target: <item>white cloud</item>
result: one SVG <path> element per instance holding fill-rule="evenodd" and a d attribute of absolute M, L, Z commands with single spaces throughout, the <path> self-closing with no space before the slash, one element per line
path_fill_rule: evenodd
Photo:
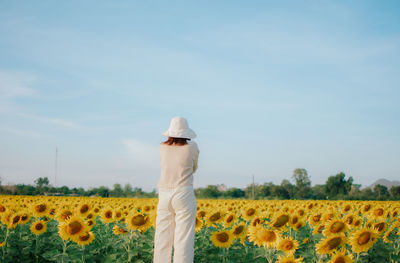
<path fill-rule="evenodd" d="M 13 103 L 13 99 L 20 97 L 31 96 L 37 93 L 34 89 L 27 87 L 36 79 L 30 74 L 21 72 L 13 71 L 0 70 L 0 112 L 8 112 L 16 109 L 17 107 L 15 103 Z"/>

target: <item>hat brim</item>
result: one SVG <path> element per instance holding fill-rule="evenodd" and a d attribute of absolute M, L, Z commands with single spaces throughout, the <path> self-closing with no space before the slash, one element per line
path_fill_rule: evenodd
<path fill-rule="evenodd" d="M 192 129 L 188 128 L 184 130 L 182 130 L 172 131 L 168 129 L 162 133 L 163 136 L 170 137 L 181 138 L 185 138 L 192 139 L 197 137 L 196 133 L 192 130 Z"/>

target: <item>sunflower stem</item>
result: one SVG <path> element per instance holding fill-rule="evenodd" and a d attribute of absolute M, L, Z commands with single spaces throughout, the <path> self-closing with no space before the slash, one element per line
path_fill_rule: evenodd
<path fill-rule="evenodd" d="M 84 255 L 85 251 L 85 247 L 86 246 L 82 245 L 82 253 L 81 262 L 84 263 L 85 262 Z"/>
<path fill-rule="evenodd" d="M 38 256 L 39 258 L 38 253 L 38 235 L 36 235 L 35 249 L 35 253 L 36 263 L 38 263 Z"/>
<path fill-rule="evenodd" d="M 67 244 L 68 240 L 63 240 L 63 248 L 62 259 L 62 263 L 64 263 L 64 259 L 67 255 L 66 250 L 67 252 Z"/>
<path fill-rule="evenodd" d="M 5 250 L 7 243 L 7 241 L 9 233 L 9 228 L 7 227 L 6 235 L 5 237 L 4 244 L 2 248 L 2 253 L 3 251 L 2 258 L 4 262 L 5 254 Z"/>

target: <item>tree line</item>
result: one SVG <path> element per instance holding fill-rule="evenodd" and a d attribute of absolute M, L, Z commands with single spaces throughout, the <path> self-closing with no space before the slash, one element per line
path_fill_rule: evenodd
<path fill-rule="evenodd" d="M 389 189 L 383 185 L 375 185 L 374 189 L 368 188 L 361 189 L 361 184 L 354 184 L 352 176 L 346 179 L 346 175 L 342 172 L 328 177 L 325 184 L 317 184 L 312 186 L 310 177 L 305 169 L 299 168 L 294 170 L 292 177 L 292 181 L 285 179 L 278 185 L 268 182 L 261 184 L 250 184 L 243 188 L 238 188 L 234 187 L 226 189 L 220 185 L 209 185 L 205 187 L 195 189 L 195 194 L 197 198 L 223 199 L 230 199 L 234 198 L 243 199 L 305 199 L 328 200 L 400 200 L 400 186 L 393 186 Z M 58 187 L 51 186 L 47 177 L 41 177 L 35 180 L 35 185 L 18 184 L 14 185 L 2 186 L 0 181 L 0 194 L 21 195 L 52 195 L 116 197 L 129 197 L 150 198 L 157 197 L 157 193 L 155 189 L 151 192 L 146 192 L 137 187 L 133 188 L 129 183 L 123 186 L 115 183 L 112 189 L 105 186 L 90 188 L 86 190 L 83 188 L 70 188 L 66 186 Z"/>

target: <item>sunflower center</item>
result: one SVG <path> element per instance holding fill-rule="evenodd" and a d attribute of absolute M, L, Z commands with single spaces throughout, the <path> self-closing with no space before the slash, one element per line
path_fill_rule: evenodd
<path fill-rule="evenodd" d="M 314 216 L 313 217 L 313 221 L 315 222 L 319 222 L 321 217 L 321 215 L 316 215 Z"/>
<path fill-rule="evenodd" d="M 327 244 L 328 244 L 329 251 L 330 250 L 334 249 L 339 246 L 342 240 L 340 237 L 335 237 L 331 239 L 330 239 Z"/>
<path fill-rule="evenodd" d="M 218 241 L 224 243 L 228 241 L 229 239 L 229 235 L 227 233 L 223 232 L 222 233 L 218 233 L 216 236 Z"/>
<path fill-rule="evenodd" d="M 359 245 L 363 245 L 368 243 L 371 238 L 371 236 L 370 232 L 365 232 L 361 234 L 357 240 L 357 242 Z"/>
<path fill-rule="evenodd" d="M 247 216 L 251 216 L 255 213 L 255 209 L 251 208 L 247 210 L 246 213 Z"/>
<path fill-rule="evenodd" d="M 36 212 L 41 213 L 45 211 L 46 209 L 46 205 L 44 204 L 39 204 L 41 205 L 36 205 L 35 208 Z"/>
<path fill-rule="evenodd" d="M 141 226 L 145 224 L 146 222 L 145 217 L 142 215 L 137 215 L 133 217 L 131 221 L 133 225 L 137 226 Z"/>
<path fill-rule="evenodd" d="M 19 222 L 20 218 L 20 216 L 18 215 L 14 217 L 13 220 L 13 224 L 15 224 Z"/>
<path fill-rule="evenodd" d="M 29 218 L 28 217 L 27 215 L 23 215 L 22 217 L 21 215 L 21 221 L 25 221 Z"/>
<path fill-rule="evenodd" d="M 244 228 L 243 224 L 242 226 L 241 224 L 240 226 L 236 227 L 233 232 L 233 234 L 238 235 L 243 232 Z"/>
<path fill-rule="evenodd" d="M 210 216 L 210 221 L 216 221 L 220 219 L 221 217 L 220 212 L 218 212 L 214 213 L 214 214 Z"/>
<path fill-rule="evenodd" d="M 289 220 L 289 216 L 287 215 L 282 215 L 278 217 L 273 225 L 275 227 L 281 227 L 285 225 Z"/>
<path fill-rule="evenodd" d="M 90 234 L 88 233 L 84 234 L 86 235 L 80 236 L 79 237 L 80 242 L 81 241 L 85 241 L 89 240 L 90 236 Z"/>
<path fill-rule="evenodd" d="M 348 224 L 352 224 L 354 218 L 352 217 L 354 216 L 351 216 L 347 217 L 346 221 Z"/>
<path fill-rule="evenodd" d="M 294 247 L 293 242 L 289 241 L 285 241 L 282 247 L 283 247 L 284 250 L 290 250 Z"/>
<path fill-rule="evenodd" d="M 369 211 L 371 207 L 372 206 L 368 204 L 368 205 L 365 206 L 364 209 L 365 212 Z"/>
<path fill-rule="evenodd" d="M 42 223 L 38 223 L 35 225 L 35 229 L 39 231 L 43 229 L 43 227 L 44 227 Z"/>
<path fill-rule="evenodd" d="M 275 232 L 268 230 L 262 229 L 258 231 L 257 231 L 256 235 L 258 239 L 269 242 L 272 242 L 276 240 L 276 236 Z"/>
<path fill-rule="evenodd" d="M 342 256 L 340 256 L 336 258 L 334 262 L 335 263 L 346 263 L 345 258 Z"/>
<path fill-rule="evenodd" d="M 206 211 L 200 211 L 199 213 L 199 217 L 202 217 L 200 218 L 204 217 L 206 213 L 204 212 Z"/>
<path fill-rule="evenodd" d="M 346 205 L 344 210 L 345 212 L 349 211 L 351 207 L 349 206 L 351 205 Z"/>
<path fill-rule="evenodd" d="M 5 212 L 6 208 L 2 205 L 0 205 L 0 212 Z"/>
<path fill-rule="evenodd" d="M 252 225 L 255 226 L 260 223 L 260 219 L 258 218 L 257 218 L 253 221 Z"/>
<path fill-rule="evenodd" d="M 228 223 L 229 223 L 233 220 L 233 216 L 231 215 L 229 215 L 226 221 Z"/>
<path fill-rule="evenodd" d="M 384 214 L 384 210 L 381 208 L 379 208 L 375 210 L 375 215 L 378 216 L 382 216 Z"/>
<path fill-rule="evenodd" d="M 83 227 L 81 223 L 76 221 L 74 221 L 68 224 L 68 233 L 72 235 L 73 235 L 81 231 L 82 227 Z"/>
<path fill-rule="evenodd" d="M 296 224 L 298 222 L 298 218 L 296 216 L 292 218 L 292 224 Z"/>
<path fill-rule="evenodd" d="M 385 223 L 384 222 L 380 222 L 380 223 L 375 224 L 374 228 L 378 230 L 380 232 L 384 229 L 385 225 Z"/>
<path fill-rule="evenodd" d="M 342 231 L 345 227 L 344 223 L 339 221 L 335 222 L 331 225 L 330 230 L 333 233 L 337 233 Z"/>
<path fill-rule="evenodd" d="M 112 218 L 112 211 L 106 211 L 104 215 L 105 215 L 105 217 L 109 219 Z"/>
<path fill-rule="evenodd" d="M 80 212 L 83 214 L 87 212 L 89 210 L 89 206 L 86 204 L 85 204 L 80 208 Z"/>

